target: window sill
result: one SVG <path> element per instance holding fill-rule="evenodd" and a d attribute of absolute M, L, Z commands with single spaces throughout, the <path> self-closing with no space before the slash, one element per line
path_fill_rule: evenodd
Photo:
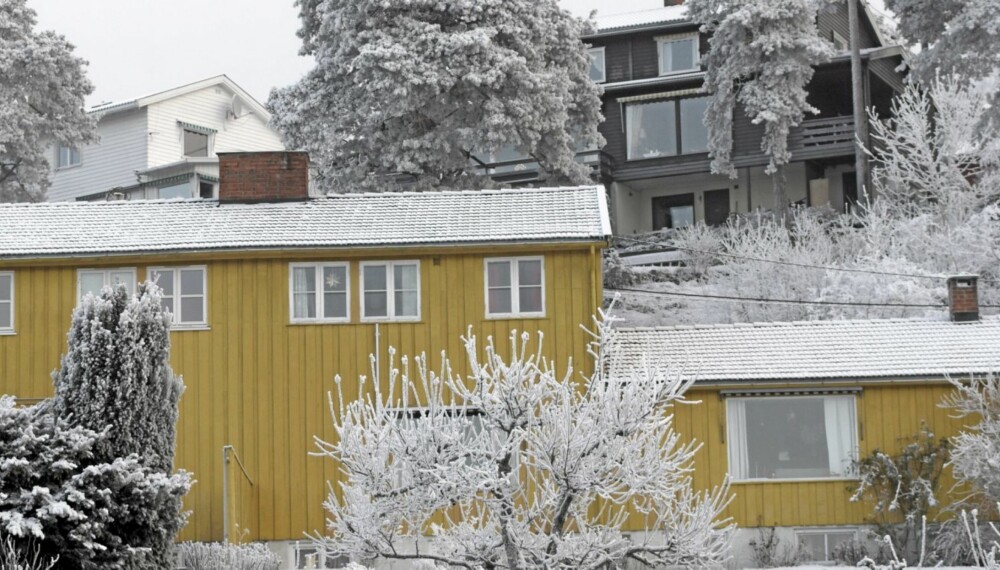
<path fill-rule="evenodd" d="M 349 319 L 331 320 L 293 320 L 288 323 L 289 326 L 302 326 L 333 325 L 347 325 L 351 324 L 351 320 Z"/>
<path fill-rule="evenodd" d="M 82 162 L 77 164 L 76 164 L 57 167 L 55 168 L 55 172 L 59 172 L 73 169 L 82 167 Z"/>
<path fill-rule="evenodd" d="M 689 74 L 701 71 L 703 70 L 699 67 L 692 68 L 681 70 L 677 70 L 666 72 L 660 71 L 658 77 L 668 77 Z"/>
<path fill-rule="evenodd" d="M 735 485 L 754 484 L 781 483 L 810 483 L 833 482 L 840 482 L 859 481 L 858 477 L 829 477 L 825 478 L 819 477 L 805 478 L 780 479 L 776 478 L 770 479 L 758 479 L 736 480 L 732 480 L 731 484 Z"/>
<path fill-rule="evenodd" d="M 172 325 L 170 330 L 173 332 L 200 331 L 210 331 L 211 327 L 206 324 L 201 324 L 197 325 Z"/>
<path fill-rule="evenodd" d="M 545 319 L 546 315 L 543 313 L 529 313 L 525 314 L 494 314 L 496 315 L 487 314 L 485 317 L 486 320 L 494 321 L 503 320 L 530 320 L 534 319 L 536 320 Z"/>
<path fill-rule="evenodd" d="M 671 159 L 704 155 L 705 158 L 708 158 L 708 151 L 699 151 L 697 152 L 683 153 L 679 154 L 655 156 L 656 157 L 649 157 L 627 158 L 626 163 L 636 163 L 648 161 L 667 159 Z"/>
<path fill-rule="evenodd" d="M 389 317 L 379 317 L 375 318 L 361 318 L 360 321 L 363 324 L 381 324 L 404 323 L 409 323 L 409 324 L 422 322 L 421 317 L 394 318 Z"/>
<path fill-rule="evenodd" d="M 0 329 L 0 336 L 16 336 L 17 332 L 13 329 Z"/>

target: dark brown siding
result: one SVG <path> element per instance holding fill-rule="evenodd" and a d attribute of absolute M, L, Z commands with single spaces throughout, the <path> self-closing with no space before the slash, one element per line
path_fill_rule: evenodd
<path fill-rule="evenodd" d="M 844 3 L 836 3 L 823 8 L 819 13 L 817 22 L 821 37 L 832 40 L 834 30 L 846 39 L 850 38 L 849 22 L 847 8 Z M 862 9 L 860 16 L 862 21 L 861 30 L 861 49 L 879 46 L 872 29 Z"/>

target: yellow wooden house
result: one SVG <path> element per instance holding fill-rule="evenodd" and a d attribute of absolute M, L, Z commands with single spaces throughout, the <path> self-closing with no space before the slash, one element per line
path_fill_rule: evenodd
<path fill-rule="evenodd" d="M 970 421 L 957 418 L 939 405 L 952 388 L 948 378 L 960 379 L 1000 370 L 1000 317 L 980 317 L 975 302 L 976 277 L 950 278 L 953 300 L 971 293 L 972 305 L 951 305 L 952 320 L 857 320 L 765 323 L 621 329 L 618 336 L 624 350 L 620 374 L 641 363 L 666 363 L 698 378 L 687 397 L 700 404 L 676 408 L 675 430 L 704 444 L 695 459 L 694 486 L 706 489 L 730 480 L 733 499 L 726 513 L 740 526 L 734 542 L 735 565 L 741 567 L 754 565 L 749 542 L 760 538 L 760 529 L 774 526 L 782 548 L 800 545 L 808 561 L 831 563 L 835 547 L 846 540 L 865 538 L 864 528 L 873 522 L 873 503 L 850 500 L 857 481 L 851 467 L 852 459 L 869 455 L 875 449 L 895 454 L 927 425 L 937 436 L 953 436 Z M 946 469 L 940 489 L 954 487 Z"/>
<path fill-rule="evenodd" d="M 309 197 L 308 157 L 298 152 L 222 154 L 219 200 L 120 201 L 0 205 L 0 391 L 29 403 L 52 394 L 50 374 L 59 365 L 73 308 L 84 294 L 118 282 L 133 288 L 137 281 L 156 278 L 173 315 L 172 366 L 185 382 L 178 432 L 177 467 L 192 471 L 197 481 L 184 504 L 192 512 L 182 540 L 216 541 L 224 538 L 269 541 L 294 561 L 294 542 L 324 528 L 323 500 L 338 474 L 331 461 L 310 456 L 314 437 L 333 438 L 326 398 L 336 373 L 349 380 L 370 372 L 369 355 L 395 347 L 401 354 L 465 354 L 460 339 L 470 325 L 478 336 L 505 338 L 512 329 L 545 332 L 548 355 L 558 362 L 588 362 L 582 323 L 588 323 L 602 301 L 601 252 L 611 234 L 603 187 L 422 193 L 351 194 Z"/>

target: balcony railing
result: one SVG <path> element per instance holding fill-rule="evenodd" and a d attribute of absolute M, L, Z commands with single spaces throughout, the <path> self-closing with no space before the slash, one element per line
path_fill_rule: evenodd
<path fill-rule="evenodd" d="M 792 131 L 789 137 L 789 147 L 793 152 L 797 150 L 818 150 L 834 146 L 853 146 L 855 141 L 854 124 L 853 118 L 849 116 L 840 116 L 829 118 L 804 120 L 799 128 Z"/>
<path fill-rule="evenodd" d="M 539 163 L 530 157 L 522 157 L 508 160 L 500 160 L 491 162 L 483 161 L 484 165 L 479 167 L 489 175 L 510 182 L 526 182 L 539 179 L 541 174 Z M 603 151 L 594 149 L 577 152 L 576 157 L 577 162 L 591 166 L 597 176 L 603 175 L 610 171 L 612 166 L 611 156 Z"/>

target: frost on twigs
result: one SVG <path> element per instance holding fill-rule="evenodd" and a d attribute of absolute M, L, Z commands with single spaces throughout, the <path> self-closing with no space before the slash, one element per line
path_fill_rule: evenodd
<path fill-rule="evenodd" d="M 366 558 L 418 560 L 464 568 L 593 568 L 624 565 L 629 560 L 652 564 L 718 566 L 728 560 L 733 524 L 720 516 L 729 501 L 728 484 L 708 491 L 695 491 L 692 486 L 693 457 L 700 445 L 680 437 L 673 429 L 672 412 L 694 380 L 675 369 L 644 358 L 638 366 L 625 359 L 609 317 L 595 320 L 591 351 L 593 373 L 582 377 L 569 370 L 561 375 L 543 355 L 543 337 L 511 332 L 508 351 L 496 346 L 490 337 L 482 348 L 470 331 L 463 340 L 468 360 L 467 375 L 456 372 L 443 354 L 439 373 L 432 370 L 427 356 L 390 362 L 388 378 L 362 379 L 359 386 L 339 381 L 330 399 L 336 438 L 329 442 L 317 439 L 321 455 L 336 461 L 341 473 L 326 502 L 329 537 L 316 537 L 328 552 Z M 626 538 L 625 528 L 649 531 Z"/>

